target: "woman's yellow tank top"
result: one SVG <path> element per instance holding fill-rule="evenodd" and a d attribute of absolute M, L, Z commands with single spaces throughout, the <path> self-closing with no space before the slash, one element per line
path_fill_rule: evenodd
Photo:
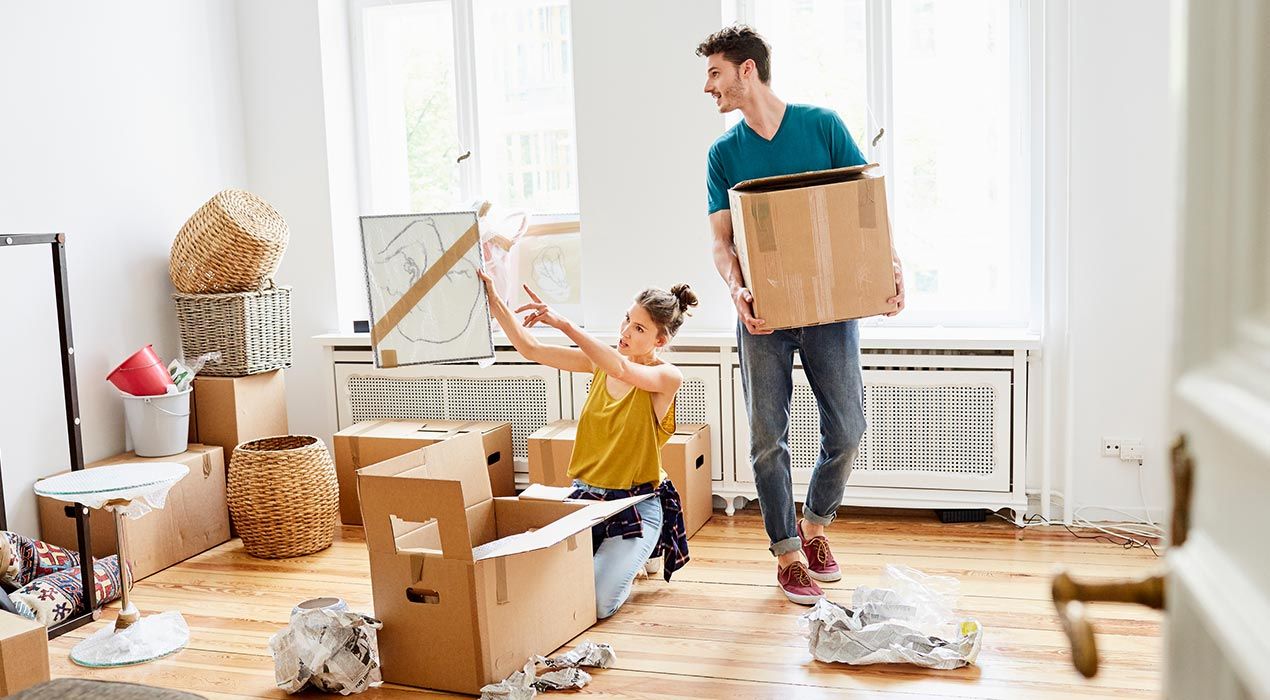
<path fill-rule="evenodd" d="M 627 489 L 642 483 L 658 483 L 665 478 L 661 468 L 661 449 L 675 431 L 674 401 L 660 421 L 656 417 L 650 392 L 633 387 L 620 399 L 614 399 L 607 387 L 607 373 L 596 367 L 590 389 L 579 420 L 568 475 L 592 486 L 611 489 Z"/>

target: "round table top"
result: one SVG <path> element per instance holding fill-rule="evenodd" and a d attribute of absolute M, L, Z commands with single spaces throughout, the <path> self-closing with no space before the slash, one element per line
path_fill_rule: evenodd
<path fill-rule="evenodd" d="M 69 472 L 38 481 L 34 486 L 35 494 L 61 500 L 87 504 L 112 500 L 128 500 L 155 490 L 167 488 L 187 475 L 189 470 L 187 466 L 173 462 L 135 462 L 111 465 Z"/>

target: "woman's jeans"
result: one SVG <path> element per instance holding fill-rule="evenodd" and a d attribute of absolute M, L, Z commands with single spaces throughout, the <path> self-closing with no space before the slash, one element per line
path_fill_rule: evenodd
<path fill-rule="evenodd" d="M 842 501 L 845 483 L 866 426 L 863 408 L 863 394 L 857 321 L 853 320 L 830 324 L 775 331 L 767 335 L 752 335 L 739 322 L 737 331 L 741 375 L 751 433 L 750 457 L 771 552 L 776 556 L 799 549 L 788 440 L 794 351 L 800 354 L 804 371 L 819 408 L 821 440 L 819 454 L 807 489 L 802 518 L 811 523 L 826 525 L 833 520 Z"/>
<path fill-rule="evenodd" d="M 611 616 L 622 606 L 629 596 L 634 578 L 650 557 L 660 538 L 663 520 L 661 500 L 655 495 L 636 504 L 642 525 L 642 536 L 637 538 L 607 537 L 594 554 L 594 568 L 597 618 L 603 619 Z M 574 479 L 573 487 L 601 495 L 610 490 L 588 485 Z"/>

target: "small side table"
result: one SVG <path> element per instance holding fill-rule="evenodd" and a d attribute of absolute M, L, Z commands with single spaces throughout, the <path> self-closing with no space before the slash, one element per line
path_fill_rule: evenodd
<path fill-rule="evenodd" d="M 188 474 L 188 468 L 183 464 L 167 462 L 134 462 L 69 472 L 36 482 L 34 489 L 37 495 L 108 510 L 114 513 L 122 587 L 121 609 L 113 627 L 106 627 L 80 642 L 71 650 L 70 659 L 79 665 L 95 667 L 132 665 L 156 659 L 178 651 L 189 642 L 188 626 L 179 612 L 171 611 L 142 619 L 129 594 L 131 580 L 124 518 L 139 518 L 153 508 L 162 508 L 169 489 Z M 80 562 L 81 566 L 92 566 L 92 562 Z"/>

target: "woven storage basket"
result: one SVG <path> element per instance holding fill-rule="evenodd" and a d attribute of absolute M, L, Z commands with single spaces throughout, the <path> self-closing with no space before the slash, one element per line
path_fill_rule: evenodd
<path fill-rule="evenodd" d="M 207 363 L 199 373 L 210 376 L 242 376 L 290 367 L 292 363 L 291 287 L 277 287 L 259 292 L 211 294 L 173 294 L 178 320 L 183 356 L 190 358 L 218 350 L 222 355 L 221 364 Z"/>
<path fill-rule="evenodd" d="M 256 291 L 264 281 L 273 278 L 289 238 L 289 229 L 281 215 L 260 197 L 242 190 L 228 189 L 215 195 L 192 215 L 177 234 L 172 247 L 169 272 L 175 288 L 182 293 L 209 293 Z"/>
<path fill-rule="evenodd" d="M 289 435 L 258 439 L 238 445 L 233 451 L 228 478 L 228 505 L 233 522 L 247 552 L 252 556 L 271 559 L 301 556 L 322 550 L 331 545 L 338 525 L 338 485 L 334 463 L 324 443 L 314 436 Z"/>

